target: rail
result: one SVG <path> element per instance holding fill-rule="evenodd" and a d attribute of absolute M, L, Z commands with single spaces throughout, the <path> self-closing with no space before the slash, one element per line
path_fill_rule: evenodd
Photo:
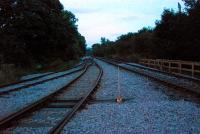
<path fill-rule="evenodd" d="M 94 94 L 94 93 L 98 87 L 99 84 L 101 80 L 101 78 L 103 74 L 103 69 L 95 62 L 94 62 L 97 67 L 100 71 L 100 74 L 99 72 L 98 77 L 94 85 L 93 86 L 85 96 L 74 106 L 71 112 L 67 115 L 66 116 L 63 120 L 60 120 L 62 121 L 58 123 L 48 134 L 59 134 L 63 128 L 70 120 L 73 116 L 80 108 L 83 105 L 89 100 L 92 94 Z"/>
<path fill-rule="evenodd" d="M 50 78 L 49 78 L 39 81 L 34 82 L 29 84 L 30 83 L 27 84 L 23 83 L 25 84 L 19 87 L 16 87 L 5 90 L 1 90 L 1 86 L 0 89 L 0 95 L 6 94 L 16 91 L 18 91 L 25 88 L 33 86 L 44 83 L 48 81 L 49 81 L 63 77 L 64 77 L 71 74 L 78 72 L 82 70 L 84 70 L 84 69 L 86 65 L 85 63 L 81 68 L 70 72 L 68 72 L 64 74 Z M 22 83 L 24 82 L 21 82 L 18 84 Z"/>
<path fill-rule="evenodd" d="M 134 69 L 120 65 L 119 64 L 118 62 L 103 58 L 97 57 L 96 58 L 100 60 L 101 60 L 110 64 L 121 68 L 125 70 L 129 70 L 128 71 L 140 74 L 151 79 L 161 83 L 167 86 L 169 86 L 175 89 L 176 90 L 180 90 L 186 92 L 194 93 L 196 94 L 200 94 L 199 89 L 191 86 L 190 87 L 188 86 L 182 85 L 175 83 L 172 82 L 167 80 L 168 79 L 161 79 L 158 77 L 155 76 L 157 75 L 150 75 L 150 74 L 145 72 L 145 71 L 141 69 L 141 71 L 139 68 L 145 68 L 143 67 L 138 66 L 138 68 L 139 69 Z M 195 79 L 195 81 L 192 80 L 194 79 L 190 77 L 185 78 L 193 81 L 190 81 L 193 83 L 199 83 L 199 79 Z M 156 70 L 154 71 L 158 71 L 160 70 Z M 184 77 L 182 76 L 180 75 L 180 77 Z M 153 70 L 155 69 L 150 69 Z"/>
<path fill-rule="evenodd" d="M 26 113 L 28 113 L 32 110 L 35 109 L 46 102 L 54 96 L 60 92 L 64 90 L 70 86 L 70 85 L 76 81 L 82 76 L 84 75 L 90 65 L 87 65 L 84 69 L 84 71 L 77 77 L 71 81 L 66 85 L 60 89 L 54 92 L 39 100 L 27 106 L 22 109 L 16 111 L 9 115 L 5 117 L 0 120 L 0 131 L 1 133 L 1 129 L 5 128 L 4 126 L 10 125 L 10 122 L 16 119 L 18 119 L 18 118 Z"/>
<path fill-rule="evenodd" d="M 49 102 L 49 105 L 52 101 L 52 97 L 53 98 L 57 95 L 59 95 L 62 91 L 67 90 L 68 87 L 75 82 L 81 77 L 83 76 L 88 69 L 92 64 L 87 64 L 87 65 L 85 68 L 84 72 L 83 72 L 77 77 L 69 83 L 64 87 L 45 97 L 32 104 L 31 104 L 23 109 L 15 112 L 9 116 L 6 117 L 0 121 L 0 131 L 11 126 L 13 121 L 18 120 L 24 118 L 26 114 L 37 110 L 43 107 L 46 107 Z M 60 132 L 66 124 L 81 107 L 85 106 L 85 105 L 92 97 L 98 87 L 99 83 L 100 83 L 103 72 L 102 68 L 95 62 L 94 63 L 100 71 L 95 82 L 87 93 L 73 106 L 71 111 L 69 112 L 66 111 L 66 115 L 59 121 L 49 130 L 48 134 L 59 134 Z"/>
<path fill-rule="evenodd" d="M 18 84 L 23 83 L 29 81 L 35 80 L 46 76 L 52 75 L 63 71 L 56 71 L 54 72 L 53 72 L 42 75 L 27 79 L 23 80 L 21 80 L 14 82 L 6 84 L 0 85 L 0 88 L 3 88 L 14 85 L 14 84 Z M 7 73 L 9 69 L 9 67 L 5 68 L 7 67 L 3 67 L 4 69 L 1 69 L 2 67 L 4 65 L 0 65 L 0 75 L 2 72 L 2 70 L 6 71 Z M 75 68 L 76 68 L 80 66 L 84 65 L 84 61 L 83 63 L 76 65 L 73 67 L 66 69 L 65 71 Z M 13 66 L 11 63 L 10 66 Z"/>
<path fill-rule="evenodd" d="M 141 64 L 152 68 L 160 69 L 159 70 L 175 74 L 184 75 L 189 76 L 195 78 L 200 78 L 200 62 L 180 61 L 182 60 L 173 60 L 157 59 L 142 59 L 138 62 Z"/>

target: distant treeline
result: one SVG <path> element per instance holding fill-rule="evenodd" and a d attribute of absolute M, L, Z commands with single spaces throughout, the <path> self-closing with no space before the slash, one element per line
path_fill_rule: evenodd
<path fill-rule="evenodd" d="M 103 56 L 108 57 L 123 58 L 137 61 L 138 59 L 143 58 L 149 58 L 170 59 L 189 60 L 196 61 L 200 61 L 200 0 L 184 0 L 185 5 L 186 9 L 183 11 L 180 10 L 180 4 L 179 7 L 179 11 L 175 12 L 174 10 L 166 9 L 162 12 L 161 20 L 155 22 L 156 25 L 155 28 L 144 28 L 140 30 L 136 33 L 130 33 L 120 36 L 116 41 L 112 42 L 105 38 L 101 38 L 101 44 L 94 44 L 92 48 L 93 48 L 93 54 L 96 56 Z"/>
<path fill-rule="evenodd" d="M 64 10 L 62 4 L 57 0 L 0 0 L 0 63 L 10 64 L 14 64 L 18 66 L 30 66 L 40 64 L 47 64 L 56 60 L 60 60 L 67 61 L 72 59 L 76 59 L 85 54 L 86 48 L 85 42 L 85 38 L 78 32 L 76 22 L 78 21 L 74 15 L 69 11 Z"/>

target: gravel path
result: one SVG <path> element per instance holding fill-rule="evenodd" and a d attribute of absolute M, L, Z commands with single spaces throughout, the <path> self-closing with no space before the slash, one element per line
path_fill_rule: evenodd
<path fill-rule="evenodd" d="M 79 72 L 74 73 L 65 77 L 61 77 L 61 78 L 50 81 L 37 85 L 33 87 L 25 88 L 25 90 L 21 90 L 16 92 L 13 92 L 8 95 L 0 96 L 0 110 L 1 108 L 0 116 L 0 120 L 4 117 L 12 113 L 25 107 L 50 94 L 51 93 L 52 93 L 63 87 L 75 78 L 79 76 L 82 72 L 83 71 L 79 71 Z"/>
<path fill-rule="evenodd" d="M 200 105 L 191 98 L 175 93 L 173 89 L 169 88 L 149 79 L 137 74 L 132 73 L 122 70 L 120 72 L 120 84 L 121 94 L 125 100 L 122 104 L 118 104 L 114 102 L 114 100 L 118 94 L 117 85 L 117 68 L 106 63 L 101 61 L 97 60 L 104 70 L 104 74 L 102 78 L 101 85 L 96 95 L 96 99 L 100 100 L 95 103 L 87 106 L 87 108 L 77 113 L 75 117 L 64 127 L 62 134 L 69 134 L 74 133 L 85 134 L 109 134 L 140 133 L 161 134 L 159 133 L 186 134 L 192 133 L 196 134 L 200 133 Z"/>
<path fill-rule="evenodd" d="M 72 72 L 76 70 L 78 70 L 82 68 L 84 66 L 80 66 L 76 67 L 72 69 L 66 71 L 60 72 L 50 75 L 44 77 L 31 81 L 27 81 L 22 83 L 9 86 L 2 88 L 0 88 L 0 92 L 6 91 L 10 90 L 14 88 L 18 88 L 31 84 L 42 81 L 44 80 L 53 78 L 59 76 Z"/>

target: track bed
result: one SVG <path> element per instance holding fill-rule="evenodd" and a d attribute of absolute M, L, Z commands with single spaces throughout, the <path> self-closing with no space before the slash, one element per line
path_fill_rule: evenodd
<path fill-rule="evenodd" d="M 72 119 L 64 128 L 61 134 L 74 133 L 99 133 L 99 132 L 107 134 L 114 133 L 152 133 L 156 134 L 165 133 L 200 133 L 200 122 L 199 118 L 200 118 L 199 96 L 192 94 L 187 94 L 175 90 L 171 87 L 165 86 L 160 83 L 138 74 L 134 73 L 121 69 L 120 72 L 120 80 L 121 94 L 125 101 L 121 104 L 117 104 L 115 101 L 116 96 L 118 96 L 117 83 L 117 68 L 113 66 L 102 61 L 97 60 L 98 64 L 103 68 L 104 74 L 101 81 L 100 86 L 96 94 L 96 100 L 93 100 L 91 104 L 87 106 L 87 109 L 83 110 Z"/>

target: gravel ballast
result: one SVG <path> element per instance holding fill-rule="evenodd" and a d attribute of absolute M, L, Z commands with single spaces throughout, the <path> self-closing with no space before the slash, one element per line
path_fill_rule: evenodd
<path fill-rule="evenodd" d="M 53 73 L 57 73 L 55 72 L 48 72 L 44 73 L 38 73 L 26 75 L 21 77 L 20 80 L 27 80 L 35 78 L 42 76 L 45 76 Z M 74 68 L 66 69 L 68 71 L 72 69 L 72 70 L 76 68 L 81 66 L 83 63 L 84 62 L 82 62 L 78 63 L 76 66 L 72 67 Z M 64 70 L 63 72 L 65 72 Z M 61 71 L 60 70 L 60 72 L 61 72 Z"/>
<path fill-rule="evenodd" d="M 67 77 L 63 77 L 46 82 L 32 87 L 26 88 L 24 90 L 20 90 L 16 92 L 13 92 L 7 95 L 0 96 L 0 108 L 1 110 L 0 115 L 0 119 L 9 115 L 15 111 L 17 111 L 24 108 L 25 107 L 50 94 L 58 90 L 66 85 L 71 81 L 80 75 L 83 71 L 80 71 L 75 73 L 65 76 Z"/>
<path fill-rule="evenodd" d="M 13 89 L 16 88 L 20 88 L 24 86 L 32 84 L 43 81 L 49 79 L 60 76 L 67 74 L 80 69 L 84 67 L 83 66 L 79 66 L 77 67 L 76 67 L 72 69 L 56 73 L 42 77 L 31 81 L 28 81 L 17 84 L 11 85 L 6 87 L 0 88 L 0 92 L 8 91 Z"/>
<path fill-rule="evenodd" d="M 194 81 L 184 78 L 177 77 L 172 75 L 170 75 L 156 71 L 153 71 L 153 68 L 152 70 L 147 67 L 141 66 L 142 65 L 138 66 L 138 65 L 136 66 L 135 64 L 129 63 L 131 65 L 123 64 L 118 64 L 121 66 L 135 71 L 140 72 L 144 74 L 148 75 L 154 78 L 171 83 L 177 86 L 186 88 L 187 89 L 195 92 L 200 93 L 200 82 L 198 81 L 199 82 Z M 132 65 L 134 66 L 131 66 Z"/>
<path fill-rule="evenodd" d="M 70 86 L 67 90 L 68 91 L 61 93 L 58 97 L 57 95 L 58 100 L 60 98 L 67 100 L 73 99 L 77 100 L 84 96 L 89 92 L 94 85 L 94 84 L 98 77 L 99 71 L 99 69 L 94 65 L 92 65 L 92 66 L 88 68 L 87 72 L 78 80 L 79 81 L 71 85 Z"/>
<path fill-rule="evenodd" d="M 117 89 L 117 68 L 111 65 L 101 61 L 95 60 L 103 67 L 104 73 L 99 88 L 96 94 L 97 101 L 89 105 L 83 110 L 76 114 L 74 118 L 63 128 L 62 134 L 75 133 L 101 134 L 104 133 L 108 134 L 121 133 L 119 134 L 128 133 L 150 133 L 154 134 L 167 133 L 179 134 L 200 133 L 200 108 L 198 103 L 194 99 L 180 94 L 175 92 L 173 88 L 167 87 L 140 75 L 136 74 L 123 70 L 120 71 L 120 84 L 121 94 L 125 101 L 121 105 L 114 102 L 115 98 L 119 95 L 119 91 Z"/>
<path fill-rule="evenodd" d="M 44 108 L 39 111 L 33 112 L 30 118 L 26 118 L 22 120 L 15 122 L 20 126 L 16 127 L 12 127 L 8 128 L 5 130 L 3 130 L 3 133 L 8 134 L 6 133 L 19 134 L 44 134 L 49 132 L 53 127 L 54 126 L 64 117 L 66 113 L 70 112 L 71 109 L 69 108 Z"/>
<path fill-rule="evenodd" d="M 48 72 L 46 73 L 42 73 L 32 74 L 24 76 L 21 77 L 20 80 L 27 80 L 35 78 L 42 76 L 51 74 L 52 73 L 54 72 Z"/>
<path fill-rule="evenodd" d="M 18 133 L 22 134 L 27 133 L 34 133 L 41 134 L 48 133 L 52 128 L 56 126 L 58 122 L 59 122 L 72 110 L 73 106 L 71 107 L 63 107 L 63 105 L 67 105 L 67 103 L 62 103 L 64 102 L 59 103 L 56 101 L 61 100 L 78 100 L 86 94 L 92 88 L 94 84 L 97 79 L 99 73 L 99 69 L 96 66 L 92 65 L 88 67 L 87 72 L 84 73 L 78 80 L 71 84 L 71 85 L 61 92 L 54 97 L 52 102 L 50 101 L 44 108 L 40 109 L 39 109 L 35 112 L 32 113 L 25 118 L 20 120 L 16 121 L 17 126 L 12 126 L 4 130 L 3 131 L 3 132 L 16 134 Z"/>

